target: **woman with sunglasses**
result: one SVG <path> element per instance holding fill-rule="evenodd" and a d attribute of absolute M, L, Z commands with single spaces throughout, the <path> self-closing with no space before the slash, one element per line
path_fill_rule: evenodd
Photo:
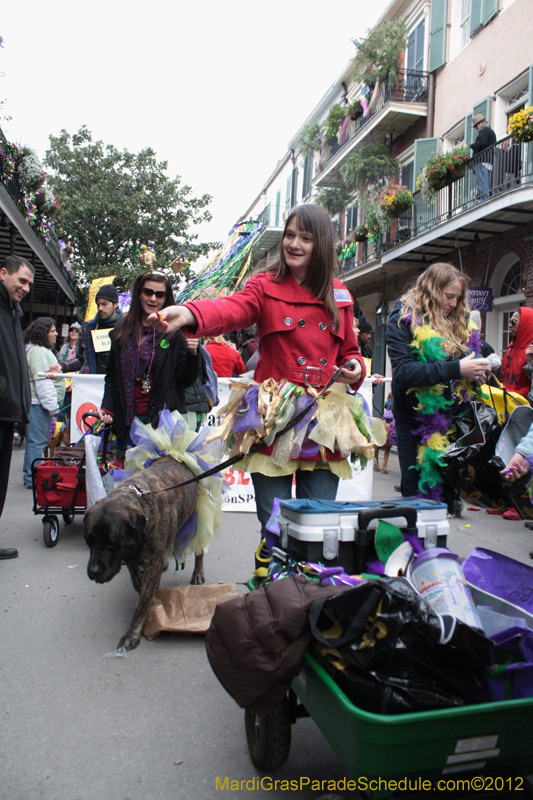
<path fill-rule="evenodd" d="M 180 331 L 163 335 L 147 322 L 149 316 L 174 303 L 172 288 L 169 280 L 163 273 L 147 272 L 135 279 L 131 288 L 131 308 L 119 321 L 110 335 L 112 343 L 106 374 L 104 395 L 98 417 L 105 423 L 112 423 L 121 453 L 131 444 L 130 428 L 134 418 L 157 425 L 159 412 L 165 408 L 171 411 L 183 409 L 184 389 L 194 383 L 198 374 L 199 356 L 188 349 L 185 336 Z"/>

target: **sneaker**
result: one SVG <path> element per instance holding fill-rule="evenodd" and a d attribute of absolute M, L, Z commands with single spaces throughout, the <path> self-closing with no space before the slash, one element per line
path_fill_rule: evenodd
<path fill-rule="evenodd" d="M 502 516 L 504 519 L 511 520 L 522 520 L 522 517 L 518 511 L 513 507 L 504 512 Z"/>

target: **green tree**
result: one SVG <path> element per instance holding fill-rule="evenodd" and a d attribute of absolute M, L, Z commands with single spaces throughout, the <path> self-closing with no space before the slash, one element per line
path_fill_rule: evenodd
<path fill-rule="evenodd" d="M 154 151 L 148 147 L 137 154 L 95 141 L 85 125 L 72 136 L 63 129 L 58 137 L 50 135 L 50 149 L 46 151 L 45 166 L 52 170 L 49 181 L 61 207 L 55 219 L 56 237 L 65 239 L 73 249 L 72 259 L 78 263 L 82 274 L 89 281 L 97 277 L 113 274 L 117 275 L 116 285 L 124 289 L 134 277 L 146 269 L 135 250 L 153 240 L 157 259 L 156 266 L 162 269 L 183 252 L 190 262 L 209 253 L 218 243 L 197 243 L 198 235 L 191 232 L 191 226 L 210 220 L 211 215 L 207 208 L 212 196 L 206 194 L 199 198 L 194 197 L 190 186 L 182 185 L 180 177 L 172 178 L 167 175 L 167 161 L 158 162 Z M 182 273 L 177 279 L 187 276 Z"/>

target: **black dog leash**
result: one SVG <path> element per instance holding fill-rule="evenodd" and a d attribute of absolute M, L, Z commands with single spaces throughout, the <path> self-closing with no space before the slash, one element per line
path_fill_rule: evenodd
<path fill-rule="evenodd" d="M 264 446 L 265 439 L 264 438 L 251 446 L 248 454 L 238 454 L 228 459 L 223 463 L 179 484 L 153 491 L 142 490 L 134 486 L 129 487 L 140 496 L 145 496 L 150 494 L 154 494 L 182 487 L 199 481 L 204 478 L 211 476 L 242 460 L 248 455 L 255 453 Z M 272 442 L 274 442 L 282 435 L 286 433 L 296 426 L 300 420 L 304 418 L 323 395 L 338 379 L 342 373 L 343 369 L 347 369 L 355 365 L 355 360 L 351 359 L 339 368 L 309 406 L 305 408 L 295 417 L 287 423 L 285 427 L 277 432 Z"/>

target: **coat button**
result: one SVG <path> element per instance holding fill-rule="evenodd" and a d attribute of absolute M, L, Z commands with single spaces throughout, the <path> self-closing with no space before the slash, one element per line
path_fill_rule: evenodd
<path fill-rule="evenodd" d="M 325 358 L 321 358 L 320 361 L 321 366 L 325 367 L 327 363 L 326 359 Z"/>
<path fill-rule="evenodd" d="M 304 357 L 300 357 L 298 358 L 298 362 L 300 365 L 304 365 L 306 363 L 306 359 Z"/>
<path fill-rule="evenodd" d="M 336 332 L 337 330 L 337 325 L 333 325 L 332 328 L 333 332 Z"/>
<path fill-rule="evenodd" d="M 303 328 L 305 325 L 305 320 L 301 319 L 298 321 L 298 325 Z"/>
<path fill-rule="evenodd" d="M 292 325 L 292 318 L 288 317 L 284 320 L 285 325 L 288 326 Z"/>
<path fill-rule="evenodd" d="M 319 325 L 319 329 L 321 330 L 325 330 L 326 328 L 326 324 L 324 322 L 320 322 Z"/>

